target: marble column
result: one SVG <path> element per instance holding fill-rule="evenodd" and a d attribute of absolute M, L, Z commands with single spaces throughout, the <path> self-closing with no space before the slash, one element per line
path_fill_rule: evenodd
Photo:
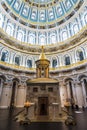
<path fill-rule="evenodd" d="M 0 79 L 0 101 L 1 99 L 1 98 L 3 86 L 4 82 L 3 84 L 3 79 Z"/>
<path fill-rule="evenodd" d="M 86 101 L 86 97 L 85 86 L 84 79 L 82 82 L 81 80 L 82 89 L 83 101 L 83 106 L 86 107 L 87 105 Z M 87 87 L 87 86 L 86 85 L 86 87 Z"/>
<path fill-rule="evenodd" d="M 67 93 L 68 99 L 71 99 L 70 90 L 69 82 L 67 82 L 66 86 L 67 84 Z"/>
<path fill-rule="evenodd" d="M 78 104 L 77 96 L 76 87 L 75 83 L 73 81 L 72 85 L 73 97 L 76 105 L 77 104 Z"/>
<path fill-rule="evenodd" d="M 10 99 L 9 97 L 11 89 L 9 88 L 11 88 L 9 83 L 7 82 L 5 82 L 3 86 L 3 89 L 1 98 L 0 107 L 3 108 L 8 108 L 9 107 Z"/>
<path fill-rule="evenodd" d="M 16 101 L 16 107 L 24 107 L 24 104 L 26 100 L 26 95 L 25 97 L 26 93 L 26 86 L 22 84 L 20 84 L 20 86 L 19 84 L 17 88 Z M 21 97 L 21 95 L 22 95 L 22 96 Z"/>
<path fill-rule="evenodd" d="M 64 82 L 62 81 L 59 82 L 60 93 L 61 103 L 62 107 L 64 107 L 64 104 L 66 100 L 68 97 L 67 91 L 67 87 L 66 84 L 62 83 Z"/>

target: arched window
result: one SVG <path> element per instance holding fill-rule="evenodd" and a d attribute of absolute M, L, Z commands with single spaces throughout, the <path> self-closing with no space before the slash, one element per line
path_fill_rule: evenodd
<path fill-rule="evenodd" d="M 2 51 L 1 60 L 1 61 L 5 61 L 4 62 L 8 60 L 8 51 L 4 51 L 3 53 Z"/>
<path fill-rule="evenodd" d="M 54 33 L 55 34 L 51 35 L 50 40 L 51 38 L 51 43 L 56 43 L 56 34 Z"/>
<path fill-rule="evenodd" d="M 84 60 L 83 52 L 81 51 L 78 52 L 79 58 L 80 61 Z"/>
<path fill-rule="evenodd" d="M 23 33 L 22 32 L 18 32 L 17 38 L 19 41 L 23 41 Z"/>
<path fill-rule="evenodd" d="M 30 44 L 34 44 L 35 42 L 35 35 L 31 34 L 28 36 L 28 41 Z"/>
<path fill-rule="evenodd" d="M 9 25 L 7 25 L 6 32 L 7 34 L 12 35 L 12 27 Z"/>
<path fill-rule="evenodd" d="M 27 61 L 27 66 L 28 68 L 32 68 L 32 61 L 33 60 L 29 59 Z"/>
<path fill-rule="evenodd" d="M 19 10 L 21 2 L 20 4 L 20 1 L 17 0 L 14 5 L 14 8 L 17 10 Z"/>
<path fill-rule="evenodd" d="M 15 57 L 15 64 L 19 66 L 20 64 L 20 58 L 19 57 Z"/>
<path fill-rule="evenodd" d="M 51 9 L 49 12 L 49 18 L 52 19 L 54 18 L 53 11 Z"/>
<path fill-rule="evenodd" d="M 72 6 L 69 0 L 66 0 L 65 3 L 66 8 L 68 8 L 68 9 Z"/>
<path fill-rule="evenodd" d="M 43 35 L 41 36 L 40 37 L 39 41 L 40 45 L 44 45 L 46 41 L 45 36 Z"/>
<path fill-rule="evenodd" d="M 40 13 L 40 20 L 45 20 L 45 11 L 41 12 Z"/>
<path fill-rule="evenodd" d="M 65 65 L 70 65 L 70 58 L 71 57 L 67 56 L 65 58 Z"/>
<path fill-rule="evenodd" d="M 66 31 L 65 30 L 62 34 L 63 40 L 66 40 L 68 36 Z"/>
<path fill-rule="evenodd" d="M 31 19 L 35 20 L 37 16 L 37 14 L 36 10 L 34 11 L 32 11 L 31 18 Z"/>
<path fill-rule="evenodd" d="M 62 15 L 63 12 L 61 7 L 57 7 L 57 13 L 58 15 Z"/>
<path fill-rule="evenodd" d="M 79 28 L 77 24 L 76 23 L 73 27 L 74 34 L 76 34 L 79 30 Z"/>
<path fill-rule="evenodd" d="M 53 59 L 52 62 L 52 67 L 55 68 L 57 67 L 57 59 Z"/>

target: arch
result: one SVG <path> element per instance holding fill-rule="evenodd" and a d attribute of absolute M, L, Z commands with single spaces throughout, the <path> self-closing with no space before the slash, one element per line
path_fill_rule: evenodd
<path fill-rule="evenodd" d="M 52 67 L 55 68 L 56 68 L 57 64 L 57 59 L 53 59 L 52 63 Z"/>
<path fill-rule="evenodd" d="M 14 61 L 16 66 L 17 64 L 19 67 L 20 63 L 20 56 L 16 55 Z"/>
<path fill-rule="evenodd" d="M 28 43 L 33 44 L 35 43 L 35 34 L 31 33 L 29 33 L 28 38 Z"/>
<path fill-rule="evenodd" d="M 56 56 L 51 58 L 53 59 L 51 60 L 52 62 L 52 67 L 55 68 L 58 66 L 58 58 Z"/>
<path fill-rule="evenodd" d="M 66 96 L 66 101 L 69 101 L 72 107 L 73 108 L 77 99 L 76 99 L 74 85 L 74 79 L 73 81 L 72 77 L 68 77 L 64 79 L 64 83 L 66 88 L 67 98 Z"/>
<path fill-rule="evenodd" d="M 57 37 L 56 32 L 52 32 L 54 33 L 50 34 L 50 43 L 52 44 L 56 43 L 57 39 L 56 35 Z"/>
<path fill-rule="evenodd" d="M 17 0 L 16 2 L 15 0 L 14 8 L 17 10 L 19 10 L 21 2 Z"/>
<path fill-rule="evenodd" d="M 76 50 L 76 59 L 77 61 L 81 61 L 85 59 L 85 53 L 84 55 L 85 51 L 84 48 L 80 48 Z"/>
<path fill-rule="evenodd" d="M 27 66 L 28 68 L 32 68 L 32 59 L 28 59 L 27 62 Z"/>
<path fill-rule="evenodd" d="M 74 81 L 73 78 L 69 77 L 68 77 L 64 79 L 63 82 L 64 83 L 68 82 L 69 81 Z"/>
<path fill-rule="evenodd" d="M 81 74 L 78 78 L 78 80 L 80 84 L 82 89 L 82 94 L 83 98 L 82 102 L 83 100 L 82 105 L 82 106 L 87 107 L 87 75 L 83 74 Z"/>
<path fill-rule="evenodd" d="M 49 19 L 53 19 L 54 17 L 53 10 L 49 9 L 51 10 L 48 10 Z"/>
<path fill-rule="evenodd" d="M 7 25 L 6 32 L 7 34 L 11 35 L 12 33 L 11 34 L 12 27 L 9 25 Z"/>
<path fill-rule="evenodd" d="M 12 23 L 9 22 L 7 25 L 6 29 L 6 33 L 12 36 L 13 36 L 14 26 L 13 27 Z"/>
<path fill-rule="evenodd" d="M 67 39 L 68 38 L 68 34 L 67 31 L 63 31 L 62 34 L 62 39 L 63 41 Z"/>
<path fill-rule="evenodd" d="M 2 50 L 1 55 L 1 61 L 4 61 L 2 62 L 8 61 L 9 53 L 7 50 Z"/>
<path fill-rule="evenodd" d="M 75 35 L 79 30 L 79 25 L 78 24 L 74 24 L 73 27 L 73 31 Z"/>
<path fill-rule="evenodd" d="M 64 58 L 65 65 L 70 65 L 71 64 L 70 57 L 69 55 L 65 55 Z"/>
<path fill-rule="evenodd" d="M 13 81 L 17 81 L 19 84 L 20 80 L 16 77 L 11 80 Z"/>
<path fill-rule="evenodd" d="M 81 74 L 80 76 L 79 74 L 78 81 L 84 80 L 82 79 L 87 78 L 87 75 L 83 74 Z"/>
<path fill-rule="evenodd" d="M 40 35 L 39 38 L 39 44 L 41 45 L 45 45 L 46 41 L 46 36 L 44 35 Z"/>
<path fill-rule="evenodd" d="M 36 20 L 37 16 L 37 10 L 32 10 L 31 14 L 31 18 L 32 20 Z"/>
<path fill-rule="evenodd" d="M 26 67 L 32 68 L 34 65 L 34 58 L 32 56 L 28 56 L 27 58 L 26 56 L 25 63 Z M 29 62 L 29 67 L 27 63 Z M 31 63 L 30 64 L 30 62 L 31 62 Z"/>
<path fill-rule="evenodd" d="M 45 10 L 41 10 L 39 13 L 39 19 L 41 20 L 45 20 Z"/>
<path fill-rule="evenodd" d="M 24 39 L 24 32 L 19 30 L 17 33 L 17 36 L 16 36 L 19 41 L 23 41 Z"/>

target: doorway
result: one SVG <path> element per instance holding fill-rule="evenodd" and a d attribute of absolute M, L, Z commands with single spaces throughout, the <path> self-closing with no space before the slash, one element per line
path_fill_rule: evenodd
<path fill-rule="evenodd" d="M 48 97 L 38 97 L 38 111 L 39 115 L 43 116 L 44 115 L 48 115 Z"/>

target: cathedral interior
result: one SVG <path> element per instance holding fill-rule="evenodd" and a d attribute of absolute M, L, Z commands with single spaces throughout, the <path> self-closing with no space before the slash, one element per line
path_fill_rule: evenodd
<path fill-rule="evenodd" d="M 5 130 L 9 129 L 13 130 L 17 129 L 18 130 L 22 129 L 23 130 L 27 129 L 50 130 L 56 129 L 63 130 L 70 130 L 68 129 L 77 130 L 87 130 L 87 126 L 86 122 L 87 118 L 87 42 L 87 6 L 87 0 L 0 0 L 0 116 L 0 130 Z M 22 113 L 27 110 L 27 114 L 30 120 L 32 121 L 30 125 L 24 127 L 18 125 L 18 123 L 13 121 L 13 116 Z M 67 115 L 64 111 L 67 105 L 70 110 L 76 119 L 77 125 L 68 127 L 63 123 Z M 29 109 L 24 110 L 26 109 L 28 104 Z M 41 125 L 40 120 L 42 123 Z"/>

